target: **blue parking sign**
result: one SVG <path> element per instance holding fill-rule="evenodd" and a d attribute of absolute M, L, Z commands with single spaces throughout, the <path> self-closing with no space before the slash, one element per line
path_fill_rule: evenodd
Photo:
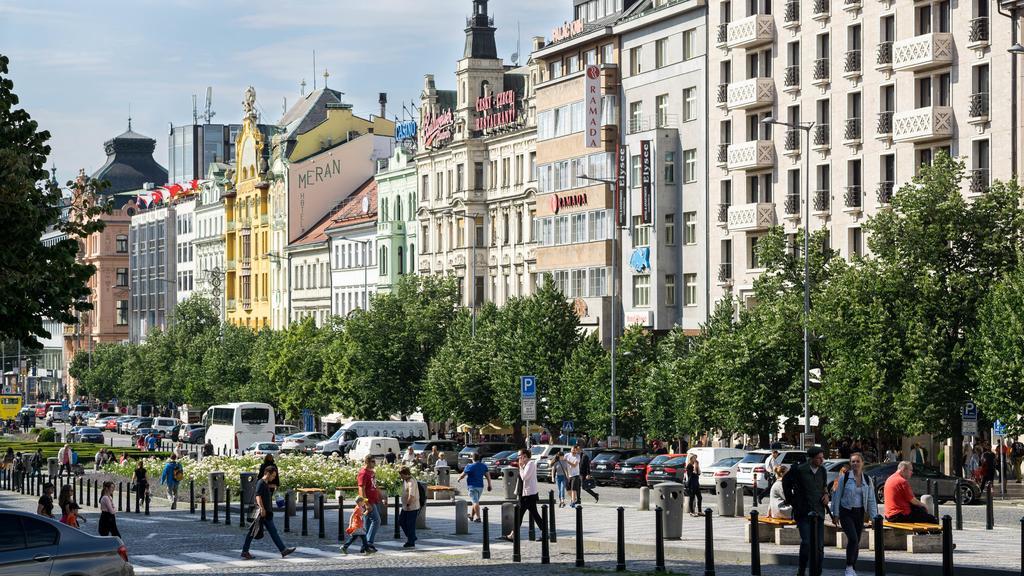
<path fill-rule="evenodd" d="M 521 391 L 521 398 L 536 398 L 536 376 L 527 376 L 525 375 L 520 377 Z"/>

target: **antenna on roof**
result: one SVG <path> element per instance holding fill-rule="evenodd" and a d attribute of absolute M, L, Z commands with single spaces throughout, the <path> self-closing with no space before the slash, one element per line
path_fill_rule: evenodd
<path fill-rule="evenodd" d="M 283 99 L 282 112 L 282 116 L 287 113 L 287 99 L 286 95 Z"/>
<path fill-rule="evenodd" d="M 317 88 L 316 85 L 316 74 L 317 76 L 316 67 L 316 53 L 314 48 L 313 53 L 313 91 L 315 92 Z"/>
<path fill-rule="evenodd" d="M 327 89 L 327 79 L 330 75 L 326 67 L 323 73 L 324 81 L 324 89 Z"/>
<path fill-rule="evenodd" d="M 520 24 L 517 20 L 517 37 L 516 52 L 512 54 L 511 58 L 513 65 L 518 66 L 519 62 L 520 54 Z"/>
<path fill-rule="evenodd" d="M 128 104 L 128 130 L 130 131 L 132 128 L 131 106 L 131 105 L 130 101 Z"/>
<path fill-rule="evenodd" d="M 193 125 L 198 124 L 197 98 L 197 94 L 192 94 L 193 106 Z"/>
<path fill-rule="evenodd" d="M 206 103 L 205 112 L 203 117 L 206 124 L 210 124 L 213 116 L 215 116 L 215 113 L 212 109 L 212 86 L 208 86 L 206 94 Z"/>
<path fill-rule="evenodd" d="M 300 95 L 304 96 L 305 95 L 304 91 L 306 86 L 306 82 L 304 78 L 303 78 L 300 83 Z"/>

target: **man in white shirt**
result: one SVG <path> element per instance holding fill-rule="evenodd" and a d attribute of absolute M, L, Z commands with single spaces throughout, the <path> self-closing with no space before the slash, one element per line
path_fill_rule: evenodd
<path fill-rule="evenodd" d="M 764 469 L 763 478 L 766 482 L 767 488 L 763 490 L 758 489 L 757 494 L 758 501 L 754 504 L 760 504 L 764 499 L 768 499 L 770 495 L 770 491 L 775 481 L 775 475 L 774 470 L 783 463 L 778 449 L 773 448 L 770 454 L 764 464 Z"/>
<path fill-rule="evenodd" d="M 533 525 L 539 526 L 542 533 L 547 531 L 537 507 L 538 503 L 537 471 L 536 462 L 532 460 L 530 451 L 526 449 L 521 449 L 518 457 L 519 477 L 516 488 L 516 492 L 519 497 L 519 515 L 516 520 L 514 530 L 501 538 L 513 542 L 515 532 L 520 529 L 523 517 L 528 510 Z"/>
<path fill-rule="evenodd" d="M 569 466 L 569 470 L 567 479 L 570 507 L 575 508 L 579 499 L 579 493 L 581 489 L 580 465 L 581 457 L 581 450 L 579 445 L 574 445 L 569 453 L 566 454 L 565 459 Z"/>
<path fill-rule="evenodd" d="M 403 548 L 415 548 L 416 534 L 416 522 L 421 506 L 418 481 L 412 477 L 409 467 L 402 467 L 399 473 L 401 481 L 401 496 L 402 506 L 397 520 L 402 530 L 406 535 L 406 541 Z"/>

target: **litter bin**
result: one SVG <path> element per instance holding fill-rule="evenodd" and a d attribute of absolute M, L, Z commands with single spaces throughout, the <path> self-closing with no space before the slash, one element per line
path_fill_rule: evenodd
<path fill-rule="evenodd" d="M 654 486 L 652 492 L 652 504 L 663 509 L 663 531 L 665 539 L 680 539 L 682 535 L 684 488 L 682 484 L 674 482 L 664 482 Z"/>
<path fill-rule="evenodd" d="M 211 472 L 208 476 L 208 481 L 209 497 L 212 501 L 215 493 L 217 495 L 217 499 L 219 502 L 223 502 L 225 495 L 225 491 L 226 485 L 224 472 Z"/>
<path fill-rule="evenodd" d="M 240 473 L 240 480 L 241 498 L 239 502 L 241 511 L 251 506 L 255 506 L 255 484 L 258 479 L 256 473 L 250 472 Z"/>
<path fill-rule="evenodd" d="M 514 500 L 518 498 L 515 492 L 519 476 L 519 472 L 518 468 L 512 467 L 506 467 L 502 469 L 502 479 L 504 490 L 504 498 L 507 500 Z"/>
<path fill-rule="evenodd" d="M 444 486 L 450 486 L 450 469 L 445 467 L 437 469 L 438 479 L 438 484 Z"/>
<path fill-rule="evenodd" d="M 728 477 L 717 480 L 716 487 L 717 504 L 720 516 L 726 516 L 730 517 L 735 516 L 737 494 L 736 491 L 736 478 L 732 477 Z"/>
<path fill-rule="evenodd" d="M 58 474 L 59 470 L 59 466 L 58 461 L 56 457 L 48 457 L 47 460 L 47 470 L 49 478 L 56 478 Z"/>

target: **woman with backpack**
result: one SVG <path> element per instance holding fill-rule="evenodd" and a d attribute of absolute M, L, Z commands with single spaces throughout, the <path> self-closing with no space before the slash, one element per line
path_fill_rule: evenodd
<path fill-rule="evenodd" d="M 178 487 L 183 478 L 183 469 L 181 464 L 177 460 L 177 454 L 171 454 L 168 461 L 163 468 L 160 480 L 160 484 L 167 486 L 168 497 L 171 501 L 170 509 L 175 510 L 178 499 Z"/>
<path fill-rule="evenodd" d="M 833 484 L 833 496 L 830 502 L 830 511 L 833 523 L 838 522 L 846 537 L 846 567 L 845 576 L 856 576 L 855 565 L 859 555 L 861 535 L 867 521 L 874 518 L 878 513 L 875 489 L 870 478 L 863 474 L 864 461 L 861 453 L 853 453 L 850 458 L 850 467 L 842 471 Z"/>

